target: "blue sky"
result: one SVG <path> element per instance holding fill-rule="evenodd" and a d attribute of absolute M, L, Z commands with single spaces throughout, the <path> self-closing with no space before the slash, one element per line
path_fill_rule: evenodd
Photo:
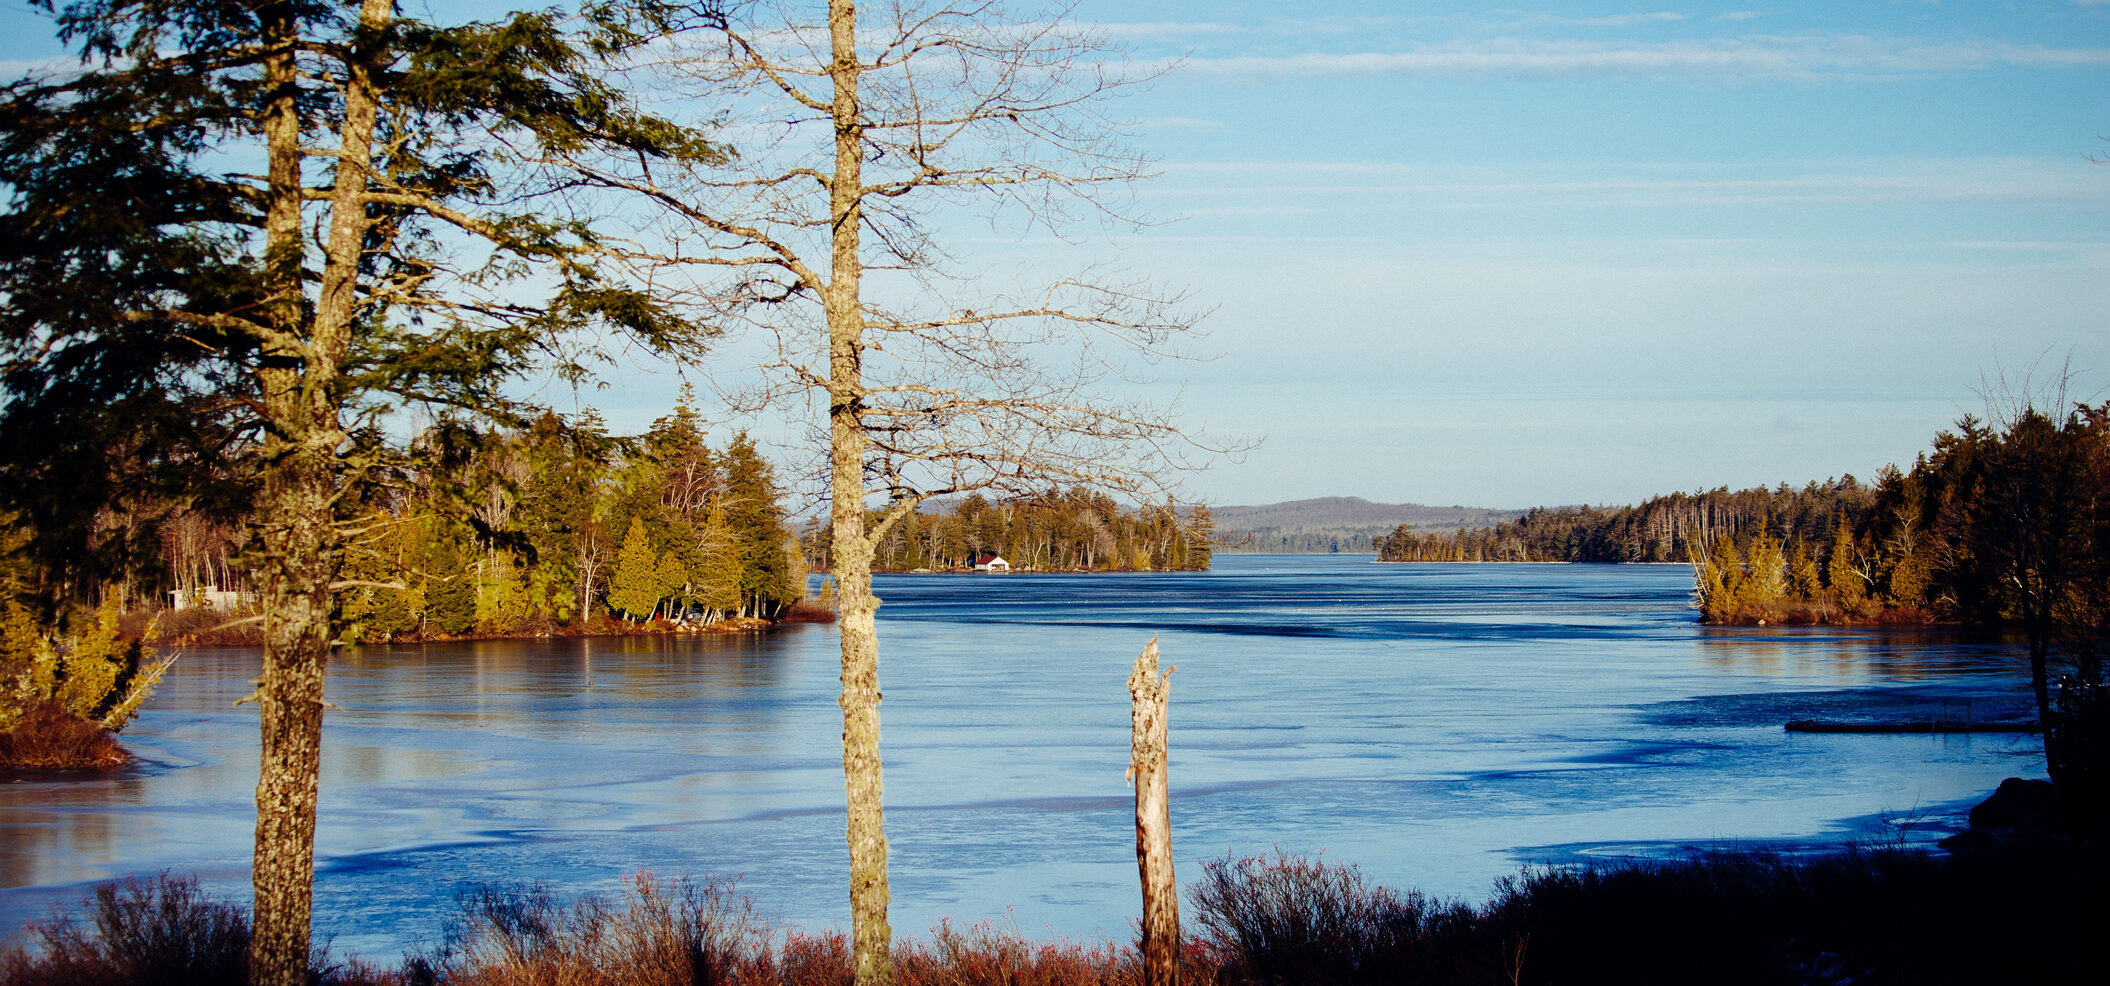
<path fill-rule="evenodd" d="M 1152 198 L 1190 218 L 1135 247 L 1163 277 L 1190 280 L 1219 306 L 1210 324 L 1221 360 L 1193 372 L 1189 393 L 1212 427 L 1268 433 L 1262 450 L 1196 484 L 1236 503 L 1330 493 L 1442 503 L 1624 502 L 1672 489 L 1803 481 L 1909 460 L 1941 426 L 1979 405 L 1980 374 L 2072 358 L 2082 393 L 2106 383 L 2110 172 L 2089 158 L 2110 153 L 2110 5 L 1872 3 L 1645 6 L 1566 4 L 1492 11 L 1479 4 L 1303 4 L 1287 19 L 1280 4 L 1157 4 L 1133 37 L 1143 51 L 1189 50 L 1187 64 L 1134 106 L 1167 174 Z M 1102 17 L 1133 19 L 1133 8 L 1108 4 Z"/>
<path fill-rule="evenodd" d="M 1189 491 L 1221 504 L 1329 495 L 1496 506 L 1623 502 L 1670 490 L 1805 481 L 1907 461 L 1958 414 L 1981 407 L 1981 375 L 2070 359 L 2082 397 L 2110 385 L 2110 186 L 2110 88 L 2110 1 L 2011 3 L 1538 4 L 1501 10 L 1468 3 L 1218 3 L 1082 3 L 1077 13 L 1126 39 L 1139 59 L 1183 58 L 1166 77 L 1118 106 L 1164 173 L 1141 197 L 1166 223 L 1110 247 L 1125 266 L 1191 289 L 1207 307 L 1211 362 L 1167 368 L 1163 387 L 1183 386 L 1187 417 L 1215 434 L 1266 436 L 1260 450 L 1190 479 Z M 638 425 L 664 408 L 671 381 L 634 374 L 594 398 L 618 424 Z M 7 0 L 0 59 L 33 59 L 54 50 L 18 0 Z M 1032 255 L 1042 244 L 986 241 L 959 250 Z"/>

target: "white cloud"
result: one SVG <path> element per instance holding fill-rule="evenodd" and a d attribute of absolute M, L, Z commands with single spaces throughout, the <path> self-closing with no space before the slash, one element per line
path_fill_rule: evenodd
<path fill-rule="evenodd" d="M 1981 202 L 2051 202 L 2110 210 L 2110 184 L 2099 170 L 2083 161 L 2026 158 L 1950 158 L 1934 160 L 1847 160 L 1773 165 L 1762 176 L 1705 165 L 1638 164 L 1611 174 L 1581 176 L 1535 167 L 1447 168 L 1298 162 L 1266 162 L 1168 166 L 1167 179 L 1147 195 L 1188 202 L 1235 198 L 1245 207 L 1282 206 L 1361 197 L 1377 200 L 1376 209 L 1461 210 L 1827 206 Z"/>
<path fill-rule="evenodd" d="M 1248 33 L 1249 27 L 1221 22 L 1167 22 L 1097 22 L 1091 26 L 1113 38 L 1131 41 L 1142 40 L 1178 40 Z"/>
<path fill-rule="evenodd" d="M 1992 42 L 1941 43 L 1851 35 L 1808 34 L 1747 37 L 1733 40 L 1638 43 L 1506 38 L 1418 45 L 1399 52 L 1310 52 L 1279 56 L 1246 56 L 1192 59 L 1186 70 L 1218 76 L 1305 76 L 1394 75 L 1431 77 L 1522 76 L 1693 76 L 1794 78 L 1811 79 L 1919 75 L 2006 67 L 2048 67 L 2110 66 L 2110 48 L 2061 48 Z"/>
<path fill-rule="evenodd" d="M 1554 25 L 1599 27 L 1622 27 L 1648 23 L 1675 22 L 1685 20 L 1687 15 L 1671 12 L 1632 13 L 1593 17 L 1572 17 L 1547 14 L 1536 14 L 1524 19 L 1523 23 Z"/>

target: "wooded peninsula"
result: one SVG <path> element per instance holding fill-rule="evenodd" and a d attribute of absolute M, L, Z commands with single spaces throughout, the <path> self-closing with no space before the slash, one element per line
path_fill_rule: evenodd
<path fill-rule="evenodd" d="M 1947 622 L 1989 624 L 2042 622 L 2055 610 L 2099 627 L 2110 607 L 2110 405 L 2076 405 L 2062 415 L 2025 406 L 1993 425 L 1969 416 L 1941 433 L 1907 470 L 1886 466 L 1867 484 L 1851 476 L 1803 486 L 1680 493 L 1653 497 L 1635 506 L 1536 509 L 1494 527 L 1425 534 L 1403 525 L 1375 542 L 1381 562 L 1689 562 L 1695 566 L 1697 603 L 1707 621 L 1725 623 Z"/>

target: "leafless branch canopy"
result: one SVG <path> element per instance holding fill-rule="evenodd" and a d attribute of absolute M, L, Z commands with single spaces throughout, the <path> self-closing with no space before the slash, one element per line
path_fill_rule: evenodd
<path fill-rule="evenodd" d="M 835 61 L 825 4 L 767 0 L 730 6 L 701 27 L 644 52 L 630 65 L 638 92 L 663 92 L 693 118 L 708 115 L 734 154 L 723 166 L 674 172 L 606 159 L 574 172 L 586 184 L 641 204 L 632 262 L 728 322 L 763 329 L 776 343 L 763 382 L 736 395 L 743 405 L 795 400 L 855 403 L 864 432 L 867 494 L 898 504 L 969 489 L 1036 491 L 1073 483 L 1156 498 L 1173 477 L 1221 451 L 1171 423 L 1177 400 L 1144 396 L 1149 369 L 1165 358 L 1186 358 L 1197 314 L 1185 295 L 1103 266 L 1052 274 L 1026 266 L 1003 273 L 994 259 L 1029 235 L 1080 247 L 1090 238 L 1142 226 L 1129 192 L 1151 163 L 1128 147 L 1122 123 L 1108 115 L 1110 98 L 1145 81 L 1101 32 L 1069 22 L 1060 6 L 1023 16 L 994 1 L 884 0 L 859 6 L 855 66 Z M 826 307 L 847 280 L 859 315 L 855 360 L 838 362 Z M 855 256 L 840 253 L 843 225 L 854 224 Z M 982 225 L 969 255 L 959 236 Z M 856 147 L 856 165 L 843 165 L 844 147 Z M 847 84 L 855 104 L 838 101 Z"/>

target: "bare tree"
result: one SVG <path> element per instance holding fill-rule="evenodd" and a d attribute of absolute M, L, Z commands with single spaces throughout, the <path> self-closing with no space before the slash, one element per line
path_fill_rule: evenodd
<path fill-rule="evenodd" d="M 1018 12 L 999 3 L 887 0 L 861 10 L 849 0 L 805 5 L 784 0 L 699 9 L 703 25 L 649 66 L 642 89 L 671 91 L 713 111 L 743 150 L 730 167 L 680 173 L 609 163 L 598 182 L 660 205 L 660 224 L 639 235 L 638 263 L 717 270 L 695 290 L 727 313 L 769 332 L 775 349 L 754 401 L 804 401 L 826 435 L 831 567 L 839 593 L 850 894 L 858 983 L 890 981 L 887 846 L 883 825 L 873 558 L 879 539 L 927 498 L 976 490 L 1025 493 L 1078 484 L 1148 499 L 1204 448 L 1171 423 L 1170 408 L 1114 395 L 1141 383 L 1125 370 L 1174 356 L 1194 322 L 1184 298 L 1107 270 L 1026 279 L 1031 287 L 1005 289 L 940 246 L 941 233 L 967 214 L 1022 235 L 1130 228 L 1126 189 L 1148 170 L 1106 113 L 1106 99 L 1141 80 L 1102 33 L 1067 21 L 1068 7 Z"/>

